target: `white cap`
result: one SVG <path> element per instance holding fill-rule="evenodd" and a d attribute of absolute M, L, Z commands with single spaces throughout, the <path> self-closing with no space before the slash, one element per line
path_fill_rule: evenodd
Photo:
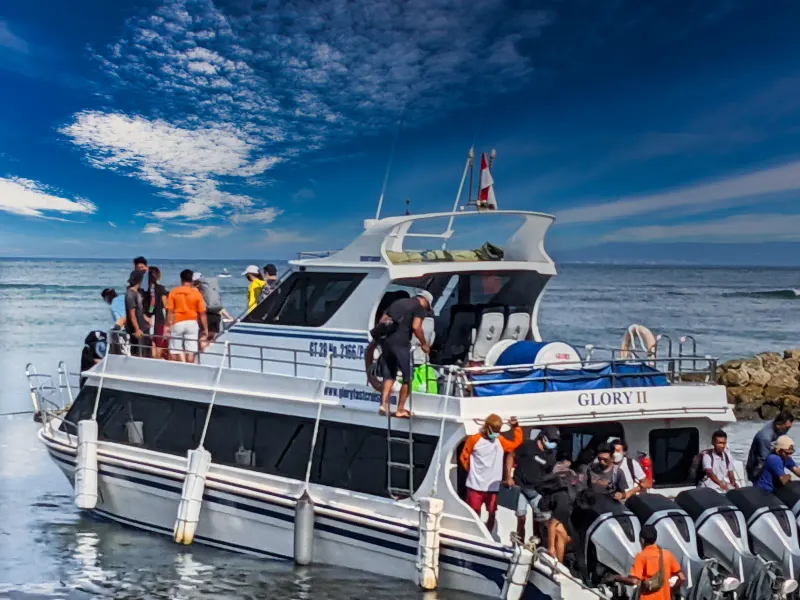
<path fill-rule="evenodd" d="M 416 295 L 418 297 L 425 298 L 428 302 L 428 304 L 432 306 L 434 301 L 433 296 L 429 291 L 425 290 L 419 290 Z"/>
<path fill-rule="evenodd" d="M 192 278 L 192 280 L 193 282 L 198 281 L 203 279 L 203 276 L 201 272 L 194 272 Z"/>
<path fill-rule="evenodd" d="M 260 274 L 260 272 L 259 268 L 255 265 L 249 265 L 242 274 L 242 275 L 253 274 Z"/>
<path fill-rule="evenodd" d="M 775 442 L 775 449 L 780 450 L 788 450 L 794 447 L 794 442 L 789 436 L 785 435 L 780 435 Z"/>

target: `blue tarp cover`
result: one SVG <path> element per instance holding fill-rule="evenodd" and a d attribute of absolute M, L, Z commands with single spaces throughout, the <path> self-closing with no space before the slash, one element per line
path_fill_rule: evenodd
<path fill-rule="evenodd" d="M 483 383 L 472 387 L 476 396 L 496 396 L 561 391 L 638 387 L 668 386 L 666 375 L 659 370 L 637 362 L 626 363 L 616 362 L 614 366 L 613 387 L 612 383 L 612 368 L 610 364 L 602 364 L 595 367 L 588 367 L 580 369 L 558 370 L 550 369 L 516 369 L 512 371 L 472 376 L 471 381 Z M 506 383 L 511 380 L 523 380 Z"/>

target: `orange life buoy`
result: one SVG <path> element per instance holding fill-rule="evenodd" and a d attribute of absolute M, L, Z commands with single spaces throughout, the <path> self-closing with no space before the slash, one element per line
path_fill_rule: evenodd
<path fill-rule="evenodd" d="M 655 358 L 657 342 L 656 336 L 645 326 L 638 324 L 632 324 L 626 332 L 623 338 L 620 355 L 621 359 L 635 358 L 637 353 L 642 351 L 646 352 L 648 358 Z"/>

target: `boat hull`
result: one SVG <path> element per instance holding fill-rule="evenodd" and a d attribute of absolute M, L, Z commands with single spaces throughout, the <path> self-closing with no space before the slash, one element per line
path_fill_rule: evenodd
<path fill-rule="evenodd" d="M 199 525 L 194 539 L 197 543 L 269 559 L 289 561 L 293 559 L 294 508 L 268 499 L 206 487 Z M 382 527 L 381 523 L 365 524 L 347 518 L 347 510 L 339 517 L 316 515 L 313 555 L 314 562 L 364 571 L 416 582 L 418 534 L 415 530 L 397 531 L 398 527 Z M 92 514 L 136 528 L 172 537 L 174 523 L 180 498 L 183 475 L 180 471 L 168 469 L 156 473 L 132 462 L 123 466 L 99 459 L 99 502 Z M 511 552 L 495 557 L 489 546 L 482 552 L 478 546 L 468 550 L 465 543 L 443 536 L 440 563 L 440 587 L 493 597 L 500 595 Z M 539 600 L 562 598 L 559 583 L 535 570 L 524 597 Z M 49 454 L 71 483 L 74 479 L 75 453 L 69 446 L 45 441 Z"/>

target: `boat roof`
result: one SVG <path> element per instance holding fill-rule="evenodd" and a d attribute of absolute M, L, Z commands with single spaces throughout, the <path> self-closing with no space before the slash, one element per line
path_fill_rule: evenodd
<path fill-rule="evenodd" d="M 475 271 L 533 270 L 543 274 L 555 275 L 556 271 L 554 262 L 545 251 L 544 238 L 555 217 L 540 212 L 504 210 L 500 211 L 466 211 L 397 216 L 365 221 L 365 230 L 342 250 L 323 253 L 303 253 L 304 258 L 291 261 L 292 266 L 317 270 L 342 269 L 388 269 L 393 280 L 436 272 Z M 504 250 L 503 258 L 496 260 L 482 260 L 470 255 L 474 250 L 452 250 L 449 243 L 456 232 L 455 223 L 462 225 L 468 218 L 474 227 L 477 218 L 482 229 L 490 230 L 489 221 L 502 226 L 516 221 L 520 224 L 509 238 L 498 245 Z M 428 239 L 436 250 L 419 251 L 411 248 L 412 243 Z M 430 229 L 438 222 L 445 224 L 440 232 L 412 232 L 415 225 Z M 437 251 L 436 257 L 429 260 L 422 257 L 423 252 L 428 255 Z"/>

